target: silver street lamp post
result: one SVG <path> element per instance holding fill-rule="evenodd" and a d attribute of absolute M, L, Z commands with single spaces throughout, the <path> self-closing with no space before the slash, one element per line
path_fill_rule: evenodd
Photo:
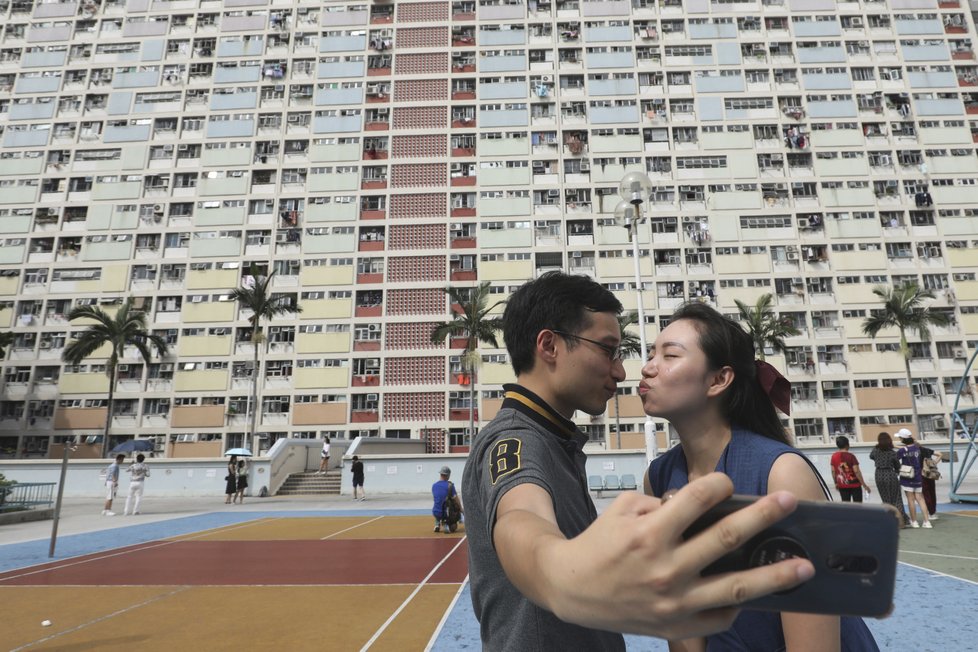
<path fill-rule="evenodd" d="M 645 220 L 642 214 L 642 205 L 651 198 L 653 184 L 646 174 L 639 172 L 630 172 L 623 177 L 619 186 L 619 194 L 623 199 L 615 208 L 615 223 L 625 228 L 628 232 L 632 247 L 639 333 L 643 364 L 648 358 L 648 348 L 645 331 L 645 318 L 642 293 L 642 283 L 640 265 L 640 257 L 637 228 Z M 654 424 L 650 415 L 646 415 L 644 426 L 645 443 L 647 460 L 650 462 L 658 455 Z"/>

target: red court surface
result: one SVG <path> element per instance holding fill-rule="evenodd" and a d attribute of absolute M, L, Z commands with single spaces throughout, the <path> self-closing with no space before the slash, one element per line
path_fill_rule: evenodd
<path fill-rule="evenodd" d="M 316 517 L 261 520 L 181 538 L 146 543 L 0 573 L 0 600 L 5 606 L 0 641 L 2 649 L 63 650 L 167 649 L 177 645 L 192 645 L 194 649 L 241 649 L 242 631 L 248 631 L 246 650 L 271 645 L 277 649 L 390 650 L 423 649 L 431 641 L 467 575 L 466 545 L 463 536 L 430 533 L 430 517 Z"/>

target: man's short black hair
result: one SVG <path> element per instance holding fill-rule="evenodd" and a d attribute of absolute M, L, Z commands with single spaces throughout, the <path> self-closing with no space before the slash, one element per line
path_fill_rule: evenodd
<path fill-rule="evenodd" d="M 120 462 L 124 460 L 125 459 L 125 455 L 123 454 L 117 454 L 115 458 L 117 460 L 116 461 Z"/>
<path fill-rule="evenodd" d="M 838 449 L 845 449 L 849 448 L 850 444 L 848 437 L 841 435 L 836 437 L 836 444 Z"/>
<path fill-rule="evenodd" d="M 503 318 L 504 340 L 516 375 L 532 370 L 537 336 L 542 329 L 555 329 L 574 334 L 586 329 L 590 324 L 590 313 L 605 312 L 620 314 L 623 308 L 616 296 L 587 275 L 569 275 L 559 271 L 552 271 L 525 283 L 508 300 Z M 568 346 L 572 347 L 574 343 L 568 340 Z"/>

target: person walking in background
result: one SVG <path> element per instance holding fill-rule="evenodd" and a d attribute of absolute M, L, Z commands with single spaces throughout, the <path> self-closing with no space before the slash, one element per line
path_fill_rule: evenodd
<path fill-rule="evenodd" d="M 836 439 L 836 445 L 839 450 L 833 454 L 830 462 L 835 483 L 843 502 L 863 502 L 863 489 L 868 494 L 872 492 L 861 474 L 858 460 L 853 454 L 849 452 L 850 442 L 846 436 L 839 435 Z"/>
<path fill-rule="evenodd" d="M 316 474 L 323 475 L 327 474 L 330 455 L 330 438 L 327 436 L 324 441 L 321 453 L 321 461 L 319 470 Z"/>
<path fill-rule="evenodd" d="M 362 501 L 365 499 L 365 495 L 363 487 L 364 483 L 364 469 L 362 461 L 359 460 L 358 456 L 354 455 L 351 468 L 353 479 L 353 499 Z M 359 499 L 358 496 L 358 487 L 359 489 Z"/>
<path fill-rule="evenodd" d="M 226 497 L 225 504 L 231 504 L 232 500 L 236 493 L 237 489 L 237 455 L 232 455 L 227 465 L 227 473 L 225 478 L 226 482 Z"/>
<path fill-rule="evenodd" d="M 643 370 L 639 390 L 646 415 L 667 419 L 678 434 L 679 444 L 651 462 L 645 481 L 646 493 L 661 498 L 712 472 L 721 472 L 732 480 L 735 494 L 761 496 L 779 490 L 789 491 L 801 500 L 824 501 L 832 498 L 828 486 L 802 452 L 792 446 L 775 408 L 790 413 L 790 384 L 774 367 L 756 358 L 754 343 L 740 325 L 706 304 L 695 302 L 680 306 L 657 337 Z M 762 611 L 742 609 L 729 630 L 700 638 L 680 640 L 670 637 L 670 650 L 842 650 L 865 652 L 879 649 L 863 619 L 812 614 Z"/>
<path fill-rule="evenodd" d="M 875 482 L 880 498 L 883 503 L 891 505 L 900 512 L 904 527 L 909 526 L 909 519 L 904 508 L 903 499 L 898 473 L 900 465 L 890 435 L 886 432 L 880 432 L 878 436 L 878 444 L 870 451 L 870 458 L 875 462 Z"/>
<path fill-rule="evenodd" d="M 105 476 L 106 498 L 103 509 L 101 513 L 104 516 L 115 516 L 115 512 L 111 511 L 114 498 L 117 490 L 121 465 L 124 461 L 126 455 L 120 454 L 115 457 L 115 461 L 108 466 L 105 471 Z"/>
<path fill-rule="evenodd" d="M 142 453 L 137 455 L 136 462 L 126 469 L 126 472 L 130 474 L 130 481 L 129 490 L 124 508 L 124 515 L 134 514 L 136 515 L 140 514 L 140 504 L 143 496 L 144 482 L 145 478 L 150 476 L 150 472 L 148 466 L 144 463 L 145 457 Z M 130 513 L 130 505 L 132 501 L 132 510 Z"/>
<path fill-rule="evenodd" d="M 609 290 L 587 276 L 548 272 L 521 285 L 508 300 L 503 319 L 503 336 L 517 383 L 504 385 L 504 399 L 495 417 L 475 434 L 463 477 L 471 598 L 485 650 L 625 650 L 622 632 L 683 638 L 727 629 L 734 618 L 737 604 L 765 594 L 790 589 L 814 574 L 810 561 L 794 558 L 745 571 L 703 578 L 701 570 L 791 512 L 797 501 L 788 491 L 767 496 L 686 542 L 681 535 L 689 523 L 731 494 L 734 485 L 719 472 L 696 480 L 665 503 L 638 492 L 623 492 L 599 515 L 588 490 L 586 471 L 588 436 L 571 419 L 577 411 L 592 415 L 603 414 L 625 376 L 621 353 L 620 302 Z"/>
<path fill-rule="evenodd" d="M 932 528 L 928 513 L 927 507 L 922 494 L 922 460 L 921 449 L 915 442 L 911 432 L 907 428 L 899 429 L 897 434 L 904 445 L 896 452 L 901 466 L 898 472 L 901 486 L 906 496 L 911 528 L 923 527 L 928 529 Z M 916 517 L 916 509 L 919 505 L 922 515 L 922 524 L 918 524 Z"/>
<path fill-rule="evenodd" d="M 446 532 L 449 531 L 450 524 L 446 522 L 445 505 L 446 500 L 450 499 L 455 501 L 461 512 L 461 504 L 454 484 L 449 480 L 451 473 L 451 469 L 444 465 L 440 470 L 440 479 L 432 485 L 432 490 L 433 502 L 432 513 L 435 519 L 434 532 L 440 532 L 443 525 Z"/>
<path fill-rule="evenodd" d="M 240 460 L 237 462 L 236 473 L 236 494 L 232 502 L 243 504 L 245 490 L 248 486 L 248 477 L 249 469 L 245 460 Z"/>

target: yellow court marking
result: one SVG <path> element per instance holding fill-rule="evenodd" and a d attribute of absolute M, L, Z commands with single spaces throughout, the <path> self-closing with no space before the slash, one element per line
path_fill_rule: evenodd
<path fill-rule="evenodd" d="M 172 591 L 174 587 L 146 586 L 98 586 L 86 587 L 34 586 L 0 586 L 0 602 L 4 603 L 2 622 L 2 649 L 13 649 L 76 628 L 150 599 L 158 598 Z M 40 624 L 45 620 L 51 621 L 51 626 L 45 628 Z M 138 568 L 134 568 L 134 581 L 138 581 Z"/>
<path fill-rule="evenodd" d="M 118 596 L 135 607 L 122 615 L 97 620 L 119 608 L 103 587 L 68 589 L 51 587 L 49 595 L 34 594 L 32 601 L 36 606 L 72 603 L 89 611 L 74 615 L 73 625 L 90 621 L 91 625 L 56 636 L 62 629 L 42 628 L 39 623 L 46 618 L 57 623 L 57 618 L 17 604 L 22 594 L 2 593 L 8 606 L 17 606 L 18 614 L 29 616 L 18 639 L 6 638 L 4 648 L 54 636 L 43 644 L 29 649 L 67 649 L 131 652 L 132 648 L 165 649 L 176 647 L 204 650 L 243 649 L 319 649 L 356 650 L 362 647 L 416 587 L 412 585 L 328 587 L 312 586 L 266 587 L 188 587 L 175 594 L 138 607 L 139 601 L 173 592 L 176 587 L 139 587 L 121 591 L 117 586 Z M 421 600 L 395 629 L 398 636 L 427 642 L 458 589 L 458 584 L 427 587 Z M 384 645 L 375 649 L 423 649 L 416 646 L 395 648 Z M 413 627 L 418 634 L 408 634 Z"/>
<path fill-rule="evenodd" d="M 362 526 L 336 536 L 331 540 L 346 539 L 385 539 L 408 538 L 457 538 L 464 535 L 464 526 L 460 526 L 456 534 L 433 533 L 434 518 L 430 516 L 389 516 L 382 519 Z"/>
<path fill-rule="evenodd" d="M 252 520 L 203 530 L 167 538 L 160 540 L 171 542 L 175 541 L 198 540 L 215 538 L 220 539 L 226 538 L 231 539 L 236 539 L 230 533 L 247 529 L 263 523 L 272 522 L 279 520 L 277 517 L 263 517 Z"/>
<path fill-rule="evenodd" d="M 459 584 L 430 584 L 423 587 L 405 608 L 370 647 L 371 652 L 382 651 L 400 652 L 406 650 L 424 650 L 454 599 L 459 590 Z"/>
<path fill-rule="evenodd" d="M 201 541 L 249 541 L 272 540 L 318 540 L 375 518 L 371 516 L 351 516 L 349 517 L 287 517 L 270 520 L 255 521 L 248 523 L 246 527 L 230 530 L 224 529 L 185 538 Z"/>

